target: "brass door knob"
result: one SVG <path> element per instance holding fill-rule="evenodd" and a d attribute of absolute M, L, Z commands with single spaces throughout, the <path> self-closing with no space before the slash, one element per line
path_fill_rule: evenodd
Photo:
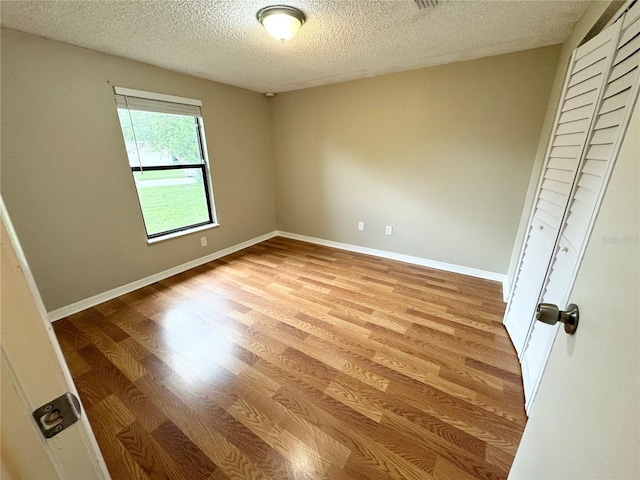
<path fill-rule="evenodd" d="M 542 322 L 550 325 L 554 325 L 559 321 L 564 324 L 565 332 L 571 335 L 575 333 L 577 329 L 579 320 L 579 310 L 577 304 L 569 304 L 566 311 L 561 311 L 556 305 L 547 303 L 542 303 L 537 305 L 536 314 L 536 319 Z"/>

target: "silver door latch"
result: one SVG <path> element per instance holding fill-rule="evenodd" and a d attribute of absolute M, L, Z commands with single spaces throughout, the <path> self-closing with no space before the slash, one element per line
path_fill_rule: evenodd
<path fill-rule="evenodd" d="M 78 399 L 72 394 L 68 392 L 63 395 L 48 403 L 40 407 L 33 412 L 33 416 L 44 437 L 51 438 L 59 433 L 63 430 L 77 421 L 81 415 L 81 408 Z"/>

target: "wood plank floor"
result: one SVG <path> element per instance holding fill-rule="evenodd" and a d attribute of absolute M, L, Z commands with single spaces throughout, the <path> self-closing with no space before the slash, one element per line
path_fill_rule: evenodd
<path fill-rule="evenodd" d="M 114 479 L 160 478 L 183 479 L 506 479 L 525 424 L 521 378 L 516 355 L 501 323 L 505 306 L 497 283 L 276 237 L 268 241 L 123 296 L 53 324 L 108 467 Z"/>

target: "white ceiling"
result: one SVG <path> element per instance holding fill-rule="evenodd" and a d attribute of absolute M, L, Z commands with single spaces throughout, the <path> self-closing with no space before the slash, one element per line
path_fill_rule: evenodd
<path fill-rule="evenodd" d="M 121 56 L 192 75 L 260 92 L 280 92 L 533 48 L 559 43 L 565 40 L 590 2 L 574 0 L 488 1 L 445 1 L 435 8 L 419 9 L 414 0 L 233 0 L 69 1 L 15 1 L 1 0 L 0 5 L 1 26 Z M 270 37 L 256 19 L 256 13 L 262 6 L 283 3 L 302 9 L 308 19 L 295 38 L 283 43 Z"/>

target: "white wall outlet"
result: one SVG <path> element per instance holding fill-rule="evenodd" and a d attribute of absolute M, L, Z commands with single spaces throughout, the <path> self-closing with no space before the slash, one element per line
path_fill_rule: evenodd
<path fill-rule="evenodd" d="M 393 231 L 393 227 L 391 226 L 386 226 L 385 233 L 385 234 L 389 236 L 392 235 Z"/>
<path fill-rule="evenodd" d="M 201 237 L 200 242 L 201 240 L 201 246 L 203 247 L 207 246 L 207 237 Z"/>
<path fill-rule="evenodd" d="M 358 230 L 360 231 L 364 231 L 365 229 L 365 223 L 363 221 L 359 221 L 358 224 Z"/>

